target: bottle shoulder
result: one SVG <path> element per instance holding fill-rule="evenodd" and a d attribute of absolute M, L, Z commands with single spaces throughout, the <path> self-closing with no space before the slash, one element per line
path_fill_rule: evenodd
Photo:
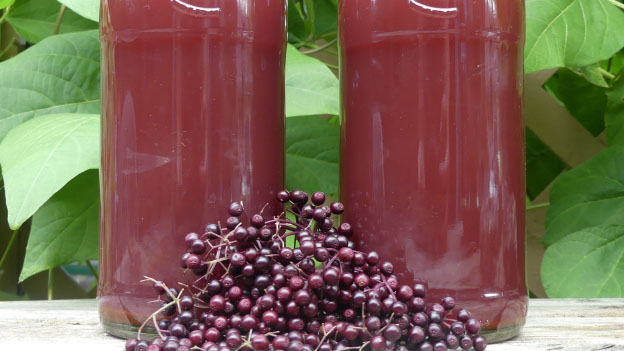
<path fill-rule="evenodd" d="M 101 24 L 105 27 L 104 30 L 116 31 L 133 30 L 152 31 L 181 30 L 194 30 L 198 31 L 220 29 L 243 30 L 254 31 L 265 29 L 285 30 L 285 20 L 287 11 L 286 0 L 265 1 L 253 0 L 157 0 L 101 0 Z"/>
<path fill-rule="evenodd" d="M 447 0 L 443 1 L 431 0 L 342 0 L 339 7 L 340 19 L 340 27 L 344 30 L 350 30 L 384 32 L 409 31 L 432 32 L 436 31 L 445 32 L 474 32 L 504 33 L 520 35 L 524 32 L 524 0 Z"/>

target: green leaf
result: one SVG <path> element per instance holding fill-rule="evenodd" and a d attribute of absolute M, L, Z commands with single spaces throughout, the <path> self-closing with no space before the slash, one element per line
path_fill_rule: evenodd
<path fill-rule="evenodd" d="M 313 116 L 287 118 L 286 127 L 286 184 L 288 189 L 300 189 L 310 193 L 318 191 L 323 191 L 334 197 L 338 194 L 339 144 L 339 127 L 335 124 L 322 118 Z"/>
<path fill-rule="evenodd" d="M 292 45 L 288 45 L 285 77 L 286 85 L 286 116 L 320 115 L 324 114 L 339 115 L 339 85 L 338 80 L 328 67 L 317 59 L 305 55 L 300 52 Z"/>
<path fill-rule="evenodd" d="M 525 66 L 527 73 L 549 68 L 567 66 L 580 67 L 588 65 L 610 57 L 624 46 L 624 36 L 621 31 L 624 26 L 624 13 L 606 0 L 526 0 L 526 6 L 527 32 L 525 54 Z"/>
<path fill-rule="evenodd" d="M 289 43 L 299 43 L 303 42 L 307 39 L 308 35 L 304 18 L 302 13 L 297 3 L 293 0 L 288 0 L 288 25 Z"/>
<path fill-rule="evenodd" d="M 18 228 L 40 208 L 48 199 L 77 175 L 89 169 L 99 168 L 100 120 L 98 115 L 72 114 L 59 114 L 39 117 L 24 123 L 11 131 L 0 145 L 0 158 L 5 186 L 9 226 L 13 229 Z"/>
<path fill-rule="evenodd" d="M 624 146 L 614 146 L 605 150 L 586 163 L 560 176 L 553 185 L 550 195 L 550 205 L 546 218 L 546 232 L 542 242 L 552 244 L 573 233 L 593 226 L 613 224 L 624 224 Z"/>
<path fill-rule="evenodd" d="M 98 22 L 99 20 L 100 0 L 57 0 L 61 3 L 65 5 L 70 9 L 82 16 L 93 21 Z"/>
<path fill-rule="evenodd" d="M 337 32 L 337 6 L 330 0 L 315 0 L 313 7 L 313 20 L 314 24 L 313 26 L 314 30 L 313 34 L 314 38 L 319 38 L 326 34 L 335 33 Z"/>
<path fill-rule="evenodd" d="M 620 76 L 611 89 L 607 92 L 608 102 L 605 115 L 606 130 L 607 138 L 609 145 L 624 145 L 624 76 Z"/>
<path fill-rule="evenodd" d="M 22 281 L 39 272 L 74 262 L 98 258 L 98 227 L 99 201 L 98 172 L 93 170 L 79 175 L 57 193 L 37 211 L 33 218 L 31 230 L 22 270 L 19 279 Z"/>
<path fill-rule="evenodd" d="M 566 167 L 565 163 L 555 154 L 531 131 L 527 127 L 526 132 L 526 184 L 528 196 L 533 199 L 543 192 L 546 188 Z"/>
<path fill-rule="evenodd" d="M 53 0 L 17 0 L 8 17 L 7 20 L 22 38 L 31 43 L 36 43 L 49 36 L 53 35 L 61 6 L 61 4 Z M 65 33 L 89 30 L 98 28 L 98 24 L 81 16 L 70 10 L 67 10 L 64 15 L 62 23 L 59 33 Z"/>
<path fill-rule="evenodd" d="M 609 60 L 602 61 L 601 65 L 603 69 L 604 69 L 611 72 L 612 73 L 616 72 L 615 73 L 619 72 L 624 69 L 624 49 L 623 49 L 615 55 L 610 58 L 609 59 Z"/>
<path fill-rule="evenodd" d="M 624 297 L 624 225 L 613 225 L 588 228 L 570 235 L 548 248 L 544 257 L 541 269 L 542 280 L 548 296 L 552 298 L 605 298 Z"/>
<path fill-rule="evenodd" d="M 579 68 L 578 73 L 584 77 L 588 82 L 597 86 L 605 88 L 608 88 L 609 86 L 604 77 L 600 71 L 600 63 L 596 63 L 591 65 Z"/>
<path fill-rule="evenodd" d="M 575 119 L 579 121 L 592 135 L 597 136 L 604 130 L 604 115 L 607 102 L 606 89 L 590 83 L 582 76 L 567 68 L 562 68 L 546 83 L 548 89 Z"/>
<path fill-rule="evenodd" d="M 14 4 L 15 2 L 15 0 L 0 0 L 0 9 L 3 9 Z"/>
<path fill-rule="evenodd" d="M 100 107 L 100 49 L 98 31 L 91 31 L 53 36 L 35 45 L 12 59 L 0 63 L 0 142 L 12 128 L 33 117 L 53 113 L 99 113 Z"/>

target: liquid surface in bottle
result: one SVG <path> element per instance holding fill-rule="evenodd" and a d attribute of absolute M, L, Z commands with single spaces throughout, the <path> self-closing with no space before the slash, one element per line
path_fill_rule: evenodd
<path fill-rule="evenodd" d="M 520 0 L 345 0 L 340 3 L 340 25 L 342 105 L 341 160 L 341 199 L 347 208 L 343 220 L 354 224 L 356 245 L 365 250 L 375 250 L 395 264 L 395 270 L 401 282 L 428 281 L 429 299 L 434 301 L 448 295 L 456 297 L 459 306 L 469 309 L 481 321 L 492 342 L 515 335 L 524 323 L 528 301 L 525 281 L 524 242 L 525 181 L 522 106 L 524 7 Z"/>
<path fill-rule="evenodd" d="M 140 324 L 150 314 L 159 308 L 158 304 L 146 304 L 156 297 L 149 284 L 139 285 L 144 275 L 163 280 L 173 288 L 181 280 L 180 256 L 186 250 L 183 237 L 190 232 L 201 232 L 210 221 L 226 220 L 228 205 L 233 201 L 242 201 L 249 215 L 256 213 L 269 203 L 263 214 L 271 217 L 281 209 L 274 196 L 284 185 L 284 71 L 285 49 L 285 1 L 223 0 L 103 0 L 102 5 L 102 68 L 103 104 L 102 137 L 101 267 L 99 293 L 99 308 L 102 321 L 107 330 L 118 336 L 129 335 L 128 330 Z M 182 282 L 191 283 L 196 277 L 188 271 Z"/>

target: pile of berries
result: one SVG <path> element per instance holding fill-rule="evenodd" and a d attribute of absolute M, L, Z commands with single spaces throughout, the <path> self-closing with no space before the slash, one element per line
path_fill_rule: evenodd
<path fill-rule="evenodd" d="M 453 296 L 433 302 L 424 301 L 426 290 L 423 284 L 401 285 L 394 274 L 393 264 L 380 258 L 375 251 L 366 253 L 357 250 L 349 239 L 353 233 L 352 225 L 343 223 L 336 227 L 335 218 L 344 212 L 343 204 L 335 202 L 326 207 L 324 193 L 317 192 L 310 197 L 303 191 L 280 191 L 277 196 L 280 202 L 284 203 L 286 212 L 276 218 L 266 218 L 260 213 L 250 215 L 248 225 L 243 224 L 244 208 L 240 202 L 229 205 L 229 216 L 223 224 L 209 224 L 202 234 L 190 233 L 184 238 L 189 250 L 180 258 L 184 272 L 192 272 L 198 277 L 192 286 L 168 287 L 161 281 L 145 277 L 153 286 L 162 305 L 139 329 L 138 338 L 126 341 L 126 351 L 188 351 L 192 350 L 215 351 L 328 351 L 337 350 L 380 351 L 444 351 L 449 349 L 484 350 L 487 345 L 486 339 L 479 335 L 480 324 L 468 311 L 457 308 Z M 150 342 L 141 340 L 142 328 L 151 323 L 159 336 Z"/>

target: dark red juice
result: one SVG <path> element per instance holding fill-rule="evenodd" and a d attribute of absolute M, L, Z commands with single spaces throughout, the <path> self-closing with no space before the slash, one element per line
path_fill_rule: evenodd
<path fill-rule="evenodd" d="M 162 279 L 172 287 L 181 281 L 180 256 L 185 250 L 183 237 L 190 232 L 200 232 L 209 221 L 226 219 L 228 203 L 242 201 L 248 214 L 257 213 L 269 202 L 263 214 L 272 217 L 280 208 L 273 195 L 284 186 L 284 106 L 285 0 L 258 1 L 248 0 L 103 0 L 101 17 L 103 110 L 102 117 L 102 164 L 101 239 L 99 305 L 101 320 L 107 331 L 119 336 L 127 335 L 160 305 L 146 303 L 156 297 L 149 284 L 139 285 L 144 276 Z M 183 281 L 190 282 L 196 278 L 189 271 Z"/>
<path fill-rule="evenodd" d="M 341 82 L 342 86 L 341 198 L 348 209 L 342 219 L 355 225 L 356 243 L 364 250 L 376 250 L 384 257 L 393 261 L 400 280 L 405 283 L 420 279 L 428 282 L 429 298 L 435 300 L 451 294 L 480 320 L 491 342 L 516 335 L 524 323 L 528 301 L 525 280 L 524 244 L 525 202 L 524 140 L 522 110 L 524 22 L 524 6 L 522 0 L 342 0 L 340 6 Z"/>

